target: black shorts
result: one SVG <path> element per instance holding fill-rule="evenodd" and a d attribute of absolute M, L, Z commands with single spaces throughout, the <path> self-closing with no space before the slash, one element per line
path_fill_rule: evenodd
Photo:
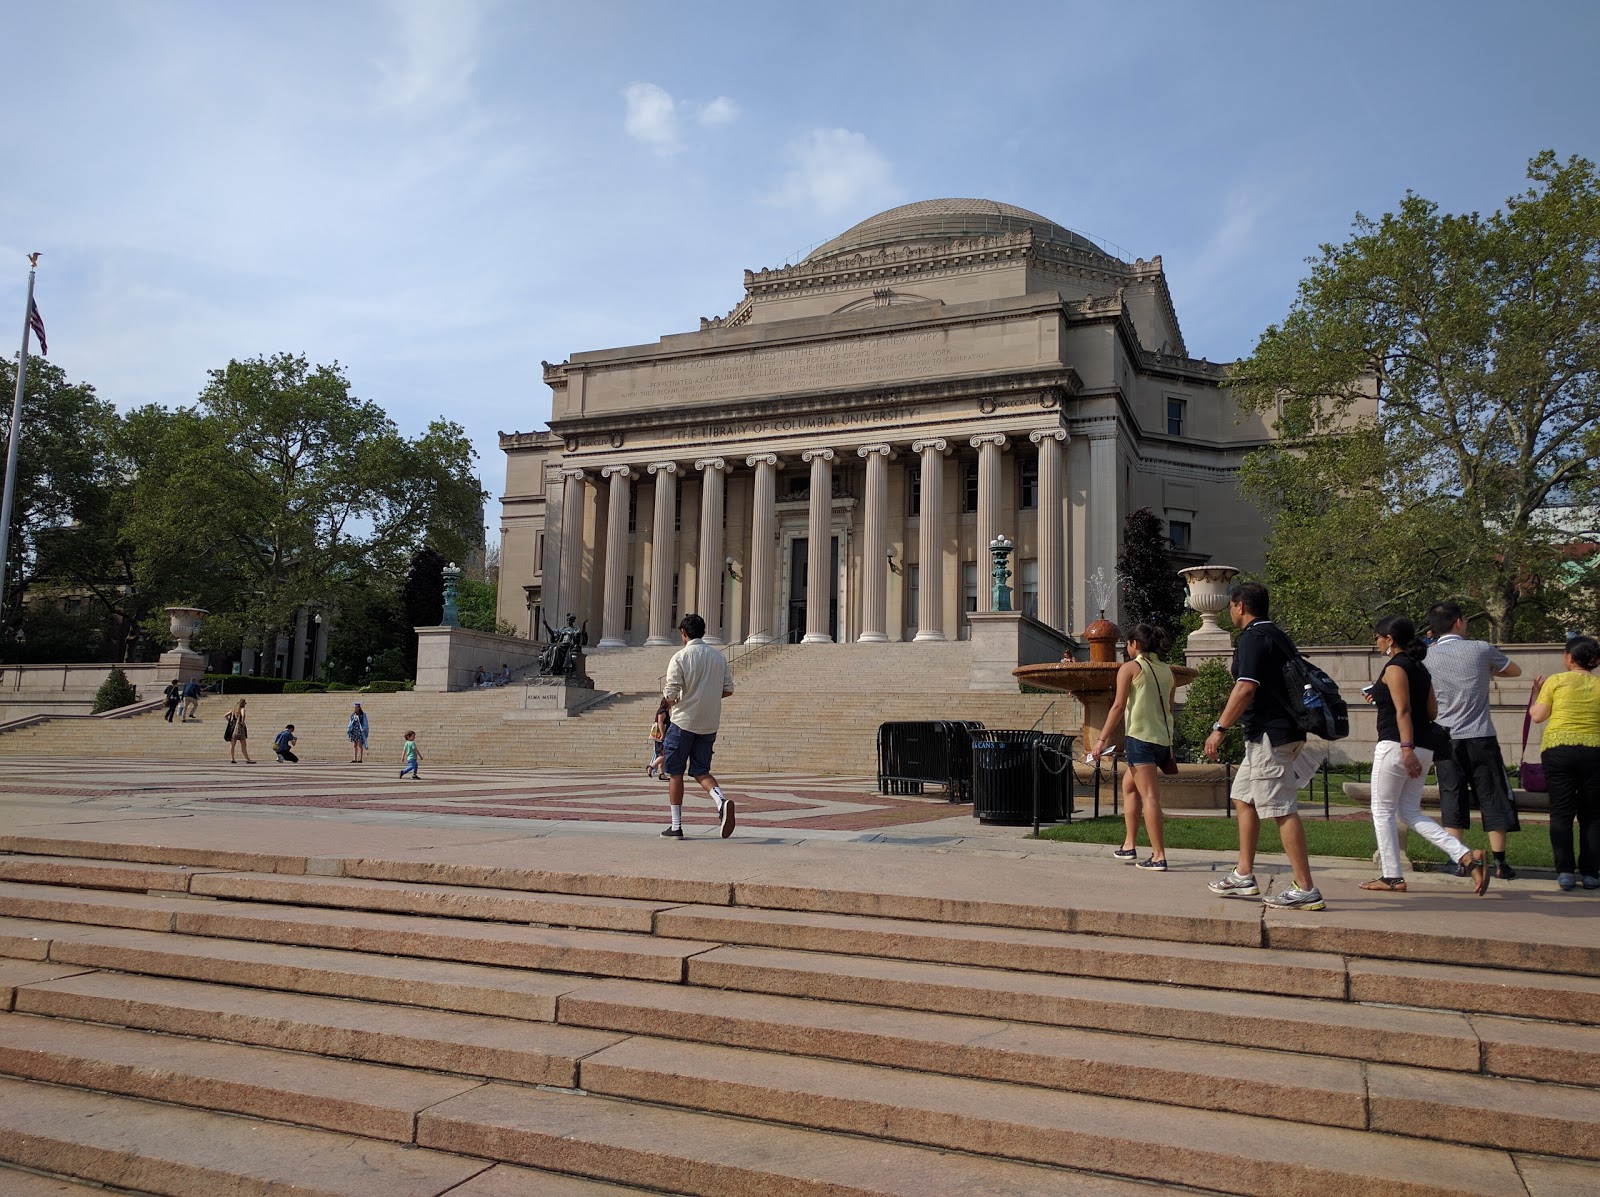
<path fill-rule="evenodd" d="M 1514 832 L 1521 830 L 1498 740 L 1495 736 L 1451 740 L 1450 752 L 1440 754 L 1435 761 L 1440 791 L 1441 821 L 1446 828 L 1470 828 L 1470 810 L 1475 803 L 1479 809 L 1484 831 Z"/>

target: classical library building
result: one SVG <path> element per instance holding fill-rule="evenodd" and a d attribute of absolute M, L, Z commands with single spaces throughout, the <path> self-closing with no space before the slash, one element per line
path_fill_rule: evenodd
<path fill-rule="evenodd" d="M 1270 435 L 1262 418 L 1235 410 L 1223 365 L 1189 356 L 1159 258 L 1125 261 L 1041 215 L 995 201 L 952 199 L 907 204 L 860 222 L 793 265 L 745 272 L 743 295 L 727 314 L 651 344 L 587 350 L 543 369 L 553 400 L 548 430 L 500 434 L 508 475 L 502 506 L 500 617 L 533 634 L 573 613 L 599 647 L 676 644 L 680 615 L 701 612 L 714 642 L 866 642 L 965 639 L 969 613 L 991 609 L 990 542 L 1011 540 L 1014 606 L 1053 628 L 1074 633 L 1099 613 L 1098 593 L 1110 589 L 1107 616 L 1116 620 L 1115 565 L 1124 517 L 1146 506 L 1166 521 L 1174 569 L 1213 561 L 1255 571 L 1263 564 L 1262 518 L 1236 491 L 1240 460 Z"/>

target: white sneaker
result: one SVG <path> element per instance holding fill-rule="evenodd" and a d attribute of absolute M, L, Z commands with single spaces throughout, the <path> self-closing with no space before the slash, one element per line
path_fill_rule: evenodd
<path fill-rule="evenodd" d="M 1254 875 L 1241 876 L 1231 869 L 1229 874 L 1220 881 L 1209 883 L 1209 888 L 1213 893 L 1227 897 L 1240 897 L 1259 896 L 1260 890 Z"/>

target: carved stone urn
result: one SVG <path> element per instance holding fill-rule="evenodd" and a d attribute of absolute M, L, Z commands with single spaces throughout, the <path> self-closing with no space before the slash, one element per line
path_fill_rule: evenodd
<path fill-rule="evenodd" d="M 1217 615 L 1228 606 L 1229 583 L 1241 572 L 1232 566 L 1208 565 L 1186 568 L 1178 572 L 1188 586 L 1187 606 L 1201 614 L 1201 627 L 1197 633 L 1208 635 L 1225 634 L 1218 624 Z"/>
<path fill-rule="evenodd" d="M 202 677 L 205 671 L 205 658 L 191 647 L 190 641 L 198 629 L 201 621 L 208 611 L 200 608 L 176 606 L 166 608 L 169 618 L 169 628 L 177 643 L 175 648 L 162 654 L 159 659 L 163 672 L 170 671 L 174 677 L 181 681 Z"/>

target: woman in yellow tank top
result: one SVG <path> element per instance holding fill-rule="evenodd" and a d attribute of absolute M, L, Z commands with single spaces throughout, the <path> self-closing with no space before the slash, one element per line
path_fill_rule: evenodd
<path fill-rule="evenodd" d="M 1115 858 L 1144 869 L 1164 872 L 1167 867 L 1159 786 L 1160 766 L 1171 751 L 1173 740 L 1172 699 L 1174 680 L 1171 668 L 1160 659 L 1172 642 L 1165 630 L 1141 623 L 1127 634 L 1128 661 L 1117 670 L 1115 699 L 1088 759 L 1094 761 L 1104 754 L 1124 716 L 1128 722 L 1123 751 L 1128 766 L 1123 783 L 1125 840 L 1113 854 Z M 1151 856 L 1142 861 L 1137 860 L 1137 839 L 1141 816 L 1151 844 Z"/>
<path fill-rule="evenodd" d="M 1564 660 L 1567 670 L 1548 679 L 1536 678 L 1533 686 L 1537 699 L 1529 708 L 1532 721 L 1545 724 L 1540 752 L 1547 776 L 1550 802 L 1549 832 L 1560 889 L 1572 892 L 1580 880 L 1584 890 L 1600 889 L 1600 677 L 1594 673 L 1600 665 L 1600 642 L 1581 635 L 1567 642 Z M 1573 818 L 1577 818 L 1579 846 L 1575 860 L 1573 846 Z"/>

